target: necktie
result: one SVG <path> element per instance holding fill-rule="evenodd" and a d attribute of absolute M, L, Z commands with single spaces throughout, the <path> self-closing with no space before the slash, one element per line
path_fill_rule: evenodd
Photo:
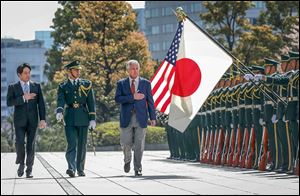
<path fill-rule="evenodd" d="M 25 83 L 24 86 L 24 93 L 29 93 L 29 87 L 28 83 Z"/>
<path fill-rule="evenodd" d="M 76 80 L 74 80 L 73 83 L 74 86 L 76 86 Z"/>
<path fill-rule="evenodd" d="M 134 94 L 135 94 L 135 80 L 132 80 L 131 89 L 131 93 Z"/>

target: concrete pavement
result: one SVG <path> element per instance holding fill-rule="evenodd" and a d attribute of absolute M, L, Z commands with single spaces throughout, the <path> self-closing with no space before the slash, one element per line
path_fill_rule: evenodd
<path fill-rule="evenodd" d="M 34 178 L 30 179 L 24 177 L 18 178 L 16 172 L 18 166 L 14 164 L 15 160 L 15 153 L 1 153 L 1 195 L 22 194 L 39 194 L 43 195 L 48 194 L 52 195 L 71 194 L 91 194 L 110 195 L 114 194 L 135 195 L 161 194 L 166 195 L 217 194 L 260 194 L 283 195 L 290 194 L 295 195 L 299 195 L 299 177 L 285 174 L 279 174 L 272 172 L 260 172 L 256 170 L 249 170 L 209 165 L 171 160 L 166 159 L 169 155 L 169 151 L 145 151 L 143 159 L 143 177 L 134 177 L 132 169 L 127 175 L 123 170 L 123 156 L 121 151 L 113 152 L 98 152 L 95 157 L 92 152 L 87 153 L 86 168 L 86 177 L 69 178 L 65 173 L 67 166 L 64 155 L 64 153 L 37 153 L 33 170 L 33 174 Z"/>

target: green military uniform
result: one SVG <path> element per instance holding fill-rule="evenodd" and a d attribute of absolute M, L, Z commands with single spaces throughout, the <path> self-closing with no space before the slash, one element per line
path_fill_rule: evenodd
<path fill-rule="evenodd" d="M 248 88 L 248 82 L 241 84 L 241 88 L 238 100 L 239 101 L 238 106 L 239 104 L 239 124 L 242 134 L 243 137 L 242 142 L 242 146 L 240 154 L 240 156 L 238 164 L 241 167 L 245 167 L 245 162 L 242 162 L 245 158 L 247 154 L 248 147 L 246 144 L 248 143 L 246 136 L 249 132 L 249 127 L 247 122 L 246 121 L 246 104 L 245 106 L 246 95 Z"/>
<path fill-rule="evenodd" d="M 288 102 L 286 114 L 286 121 L 288 121 L 288 125 L 291 136 L 292 159 L 292 165 L 297 158 L 297 151 L 299 140 L 299 132 L 297 119 L 299 122 L 299 111 L 297 106 L 299 103 L 298 94 L 299 96 L 299 91 L 298 87 L 299 81 L 299 70 L 296 71 L 290 75 L 288 87 Z"/>
<path fill-rule="evenodd" d="M 238 146 L 238 137 L 237 139 L 239 121 L 238 112 L 238 95 L 240 91 L 240 84 L 236 84 L 232 89 L 231 100 L 232 98 L 232 125 L 234 133 L 233 134 L 234 137 L 231 137 L 230 145 L 232 145 L 234 142 L 234 146 L 230 146 L 229 153 L 229 158 L 228 162 L 230 163 L 230 160 L 232 160 L 231 165 L 236 166 L 233 161 L 235 157 L 234 156 L 236 152 L 236 146 Z M 233 140 L 235 141 L 232 141 Z"/>
<path fill-rule="evenodd" d="M 273 169 L 278 169 L 279 162 L 278 155 L 279 157 L 278 136 L 277 124 L 272 122 L 272 118 L 276 111 L 273 101 L 269 100 L 268 97 L 264 96 L 263 121 L 264 119 L 265 126 L 267 130 L 268 134 L 268 145 L 271 156 L 271 160 L 272 160 L 267 169 L 270 171 L 275 170 Z M 268 88 L 264 88 L 264 89 L 273 100 L 276 100 L 276 97 L 270 91 L 277 92 L 277 86 L 273 84 L 266 84 Z M 265 59 L 265 66 L 269 65 L 277 67 L 278 66 L 278 62 L 269 59 Z M 273 77 L 277 74 L 275 73 L 269 76 Z"/>
<path fill-rule="evenodd" d="M 260 124 L 260 120 L 262 120 L 263 116 L 262 112 L 263 100 L 263 95 L 261 90 L 263 87 L 263 85 L 257 82 L 253 89 L 252 98 L 252 118 L 253 126 L 255 133 L 255 156 L 254 160 L 255 160 L 253 164 L 253 168 L 255 168 L 259 165 L 258 164 L 259 159 L 258 159 L 262 141 L 262 134 L 263 130 L 262 129 L 262 125 Z M 259 66 L 253 66 L 253 70 L 264 71 L 264 68 Z"/>
<path fill-rule="evenodd" d="M 276 115 L 277 123 L 278 135 L 280 152 L 279 154 L 279 158 L 281 162 L 280 170 L 278 170 L 284 172 L 290 170 L 291 170 L 292 159 L 291 144 L 290 135 L 289 131 L 288 124 L 289 123 L 285 122 L 286 106 L 279 99 L 277 103 L 277 108 Z M 287 96 L 287 92 L 289 80 L 288 75 L 292 73 L 286 73 L 281 75 L 276 75 L 273 77 L 267 77 L 266 79 L 266 83 L 278 85 L 278 93 L 282 100 L 286 101 Z"/>
<path fill-rule="evenodd" d="M 89 123 L 89 121 L 94 120 L 96 115 L 95 110 L 94 97 L 92 88 L 92 84 L 90 81 L 79 78 L 77 84 L 72 84 L 69 79 L 61 83 L 58 88 L 57 105 L 57 113 L 62 113 L 66 105 L 66 108 L 64 113 L 65 131 L 66 137 L 68 145 L 66 153 L 66 157 L 68 164 L 68 170 L 83 172 L 85 163 L 86 152 L 87 134 Z M 68 69 L 82 69 L 78 61 L 74 61 L 64 67 Z"/>

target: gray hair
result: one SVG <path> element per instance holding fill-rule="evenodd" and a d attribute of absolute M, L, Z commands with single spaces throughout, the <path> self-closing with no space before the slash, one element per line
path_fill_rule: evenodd
<path fill-rule="evenodd" d="M 136 60 L 129 60 L 126 64 L 126 69 L 128 70 L 131 64 L 132 65 L 133 64 L 138 65 L 138 69 L 140 69 L 140 65 L 138 61 Z"/>

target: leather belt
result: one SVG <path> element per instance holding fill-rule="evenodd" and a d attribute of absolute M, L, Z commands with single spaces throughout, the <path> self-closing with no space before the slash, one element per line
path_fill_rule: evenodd
<path fill-rule="evenodd" d="M 77 109 L 78 108 L 87 106 L 84 104 L 76 103 L 72 103 L 74 104 L 68 105 L 68 107 Z"/>
<path fill-rule="evenodd" d="M 261 105 L 253 105 L 253 108 L 260 109 L 261 111 Z"/>
<path fill-rule="evenodd" d="M 298 101 L 298 97 L 288 97 L 288 101 Z"/>
<path fill-rule="evenodd" d="M 274 105 L 273 101 L 266 101 L 266 104 Z"/>

